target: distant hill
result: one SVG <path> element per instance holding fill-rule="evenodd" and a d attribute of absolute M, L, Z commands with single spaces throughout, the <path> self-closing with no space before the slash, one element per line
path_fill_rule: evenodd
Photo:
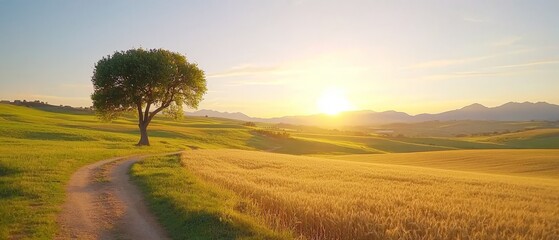
<path fill-rule="evenodd" d="M 253 121 L 254 119 L 242 113 L 238 112 L 232 113 L 226 112 L 222 112 L 211 110 L 207 110 L 203 109 L 198 111 L 192 112 L 185 112 L 186 116 L 197 116 L 202 117 L 206 116 L 211 117 L 222 118 L 238 120 L 243 121 Z"/>
<path fill-rule="evenodd" d="M 443 121 L 448 120 L 482 120 L 505 121 L 526 121 L 535 120 L 552 121 L 559 120 L 559 105 L 550 104 L 545 102 L 539 102 L 535 103 L 527 102 L 520 103 L 510 102 L 497 107 L 489 108 L 477 103 L 459 109 L 436 114 L 422 114 L 415 116 L 416 120 L 422 121 L 439 120 Z"/>
<path fill-rule="evenodd" d="M 499 106 L 490 108 L 477 103 L 458 109 L 435 114 L 423 113 L 425 114 L 411 115 L 403 112 L 391 111 L 377 112 L 368 110 L 360 111 L 353 111 L 341 113 L 336 116 L 329 116 L 324 114 L 320 114 L 299 116 L 288 116 L 273 118 L 253 118 L 239 112 L 233 113 L 213 111 L 214 110 L 202 110 L 191 113 L 185 113 L 189 116 L 204 116 L 226 118 L 244 121 L 293 124 L 300 125 L 335 125 L 356 126 L 375 125 L 391 123 L 407 123 L 433 121 L 467 120 L 488 121 L 529 121 L 533 120 L 542 121 L 559 121 L 559 105 L 551 104 L 544 102 L 539 102 L 535 103 L 527 102 L 520 103 L 514 102 L 510 102 Z"/>

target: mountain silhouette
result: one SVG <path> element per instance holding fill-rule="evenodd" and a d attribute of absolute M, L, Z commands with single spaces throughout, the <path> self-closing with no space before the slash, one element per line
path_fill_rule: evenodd
<path fill-rule="evenodd" d="M 274 118 L 255 118 L 239 112 L 233 113 L 208 110 L 202 110 L 190 113 L 186 113 L 187 116 L 204 116 L 226 118 L 244 121 L 293 124 L 300 125 L 339 125 L 354 126 L 373 125 L 391 123 L 403 123 L 433 121 L 470 120 L 493 121 L 559 121 L 559 105 L 542 102 L 533 103 L 529 102 L 517 103 L 519 102 L 511 102 L 495 107 L 487 107 L 478 103 L 471 104 L 462 108 L 434 114 L 427 113 L 415 115 L 410 115 L 404 112 L 392 111 L 377 112 L 369 110 L 356 111 L 352 111 L 341 113 L 335 116 L 330 116 L 323 114 L 278 117 Z"/>
<path fill-rule="evenodd" d="M 543 102 L 532 103 L 528 102 L 519 103 L 515 102 L 510 102 L 503 105 L 491 108 L 486 107 L 480 104 L 473 104 L 460 109 L 445 112 L 437 114 L 422 114 L 415 116 L 416 120 L 421 121 L 428 121 L 437 120 L 441 121 L 454 120 L 478 120 L 501 121 L 528 121 L 533 120 L 552 121 L 559 120 L 559 105 L 556 105 Z"/>

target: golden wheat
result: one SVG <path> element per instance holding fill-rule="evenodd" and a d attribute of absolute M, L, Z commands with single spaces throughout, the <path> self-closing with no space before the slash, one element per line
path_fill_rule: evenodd
<path fill-rule="evenodd" d="M 559 239 L 559 184 L 558 180 L 472 173 L 416 167 L 343 161 L 237 150 L 199 150 L 186 153 L 182 158 L 183 165 L 199 177 L 216 185 L 234 191 L 252 207 L 239 206 L 237 210 L 258 209 L 247 213 L 255 216 L 273 228 L 292 230 L 295 234 L 308 239 Z"/>

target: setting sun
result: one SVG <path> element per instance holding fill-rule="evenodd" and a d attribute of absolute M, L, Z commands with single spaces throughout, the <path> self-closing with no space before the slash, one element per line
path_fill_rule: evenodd
<path fill-rule="evenodd" d="M 338 89 L 332 89 L 328 89 L 324 91 L 317 101 L 317 107 L 321 113 L 325 113 L 330 115 L 334 115 L 344 111 L 350 110 L 351 106 L 349 102 L 342 91 Z"/>

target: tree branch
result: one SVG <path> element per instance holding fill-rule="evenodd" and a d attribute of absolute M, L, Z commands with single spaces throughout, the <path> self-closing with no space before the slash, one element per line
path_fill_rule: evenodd
<path fill-rule="evenodd" d="M 171 95 L 171 97 L 158 108 L 150 114 L 147 122 L 149 123 L 155 115 L 164 109 L 168 107 L 169 107 L 173 100 L 174 96 L 174 91 Z"/>
<path fill-rule="evenodd" d="M 151 121 L 154 116 L 165 108 L 169 106 L 166 104 L 164 105 L 163 105 L 158 108 L 151 113 L 148 119 L 148 123 L 151 122 Z"/>
<path fill-rule="evenodd" d="M 149 100 L 146 106 L 146 109 L 143 117 L 144 121 L 148 119 L 150 107 L 151 107 L 151 103 Z"/>
<path fill-rule="evenodd" d="M 139 101 L 137 104 L 137 109 L 139 117 L 139 123 L 140 125 L 143 124 L 145 118 L 144 118 L 141 106 L 141 104 Z"/>

